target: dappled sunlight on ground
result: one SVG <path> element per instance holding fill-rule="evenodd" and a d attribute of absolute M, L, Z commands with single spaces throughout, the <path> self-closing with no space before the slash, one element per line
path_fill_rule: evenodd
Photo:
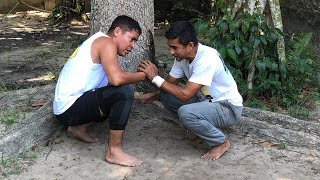
<path fill-rule="evenodd" d="M 58 26 L 50 26 L 47 18 L 50 14 L 37 11 L 27 11 L 13 14 L 0 14 L 0 54 L 1 52 L 0 61 L 0 77 L 2 85 L 9 89 L 17 89 L 53 83 L 55 82 L 57 74 L 67 58 L 69 57 L 74 47 L 78 46 L 80 42 L 88 36 L 89 26 L 75 20 L 71 21 L 71 23 L 63 23 Z"/>
<path fill-rule="evenodd" d="M 51 14 L 47 12 L 33 11 L 22 11 L 24 12 L 19 12 L 12 14 L 0 14 L 0 19 L 5 18 L 3 17 L 9 18 L 13 18 L 18 17 L 22 15 L 30 17 L 35 17 L 46 18 Z"/>
<path fill-rule="evenodd" d="M 25 47 L 52 44 L 52 42 L 61 42 L 70 39 L 82 37 L 87 37 L 89 30 L 89 25 L 79 21 L 73 20 L 69 23 L 63 23 L 58 26 L 54 26 L 50 25 L 48 19 L 49 13 L 42 12 L 36 11 L 27 11 L 25 12 L 18 12 L 14 14 L 0 14 L 0 38 L 1 42 L 0 47 L 0 52 L 6 51 L 8 50 L 17 49 Z"/>

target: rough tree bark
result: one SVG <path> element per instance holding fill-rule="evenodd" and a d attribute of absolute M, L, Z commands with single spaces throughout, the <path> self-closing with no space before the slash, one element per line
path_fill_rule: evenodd
<path fill-rule="evenodd" d="M 113 20 L 119 15 L 127 15 L 138 21 L 142 29 L 142 33 L 139 38 L 137 42 L 134 50 L 124 58 L 119 56 L 119 61 L 120 65 L 124 70 L 131 71 L 135 71 L 140 61 L 143 60 L 149 59 L 155 62 L 155 56 L 153 39 L 154 29 L 154 5 L 153 1 L 147 0 L 128 1 L 126 0 L 92 0 L 91 5 L 91 11 L 92 15 L 91 22 L 91 29 L 90 33 L 92 34 L 98 31 L 107 32 Z"/>
<path fill-rule="evenodd" d="M 282 17 L 281 14 L 280 4 L 279 0 L 269 0 L 269 2 L 271 13 L 273 24 L 274 26 L 282 31 L 283 31 Z M 286 61 L 285 48 L 284 38 L 282 37 L 280 37 L 277 44 L 278 50 L 278 54 L 279 60 L 282 64 L 283 63 Z"/>

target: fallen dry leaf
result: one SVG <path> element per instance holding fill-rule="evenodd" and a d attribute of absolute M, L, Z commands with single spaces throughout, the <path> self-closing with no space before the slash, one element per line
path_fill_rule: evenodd
<path fill-rule="evenodd" d="M 254 142 L 254 144 L 258 144 L 259 146 L 266 147 L 270 147 L 274 145 L 273 143 L 267 140 L 262 139 L 260 140 L 256 141 L 258 142 Z"/>
<path fill-rule="evenodd" d="M 30 105 L 33 107 L 37 107 L 42 106 L 48 102 L 48 100 L 44 99 L 40 99 L 42 100 L 39 100 L 35 102 L 32 104 Z"/>

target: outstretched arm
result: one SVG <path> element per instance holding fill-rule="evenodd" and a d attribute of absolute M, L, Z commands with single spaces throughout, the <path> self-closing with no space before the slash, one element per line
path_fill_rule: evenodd
<path fill-rule="evenodd" d="M 178 99 L 182 101 L 186 101 L 188 100 L 197 94 L 197 92 L 204 86 L 199 84 L 195 83 L 189 81 L 185 86 L 181 87 L 176 85 L 179 81 L 176 79 L 170 76 L 165 80 L 161 78 L 158 74 L 158 70 L 156 66 L 152 63 L 149 61 L 142 61 L 139 66 L 139 70 L 143 72 L 147 75 L 148 79 L 153 81 L 152 82 L 155 84 L 163 91 L 168 93 L 174 96 Z"/>

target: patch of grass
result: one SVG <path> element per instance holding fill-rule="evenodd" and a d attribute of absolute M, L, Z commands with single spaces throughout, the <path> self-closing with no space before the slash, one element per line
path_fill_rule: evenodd
<path fill-rule="evenodd" d="M 18 109 L 14 108 L 8 108 L 10 109 L 5 109 L 4 111 L 0 113 L 0 123 L 4 125 L 6 129 L 8 128 L 15 123 L 19 122 L 18 121 L 22 116 L 21 112 Z"/>
<path fill-rule="evenodd" d="M 279 150 L 287 150 L 288 148 L 288 146 L 286 142 L 280 140 L 277 145 L 276 145 Z"/>
<path fill-rule="evenodd" d="M 5 83 L 4 82 L 0 82 L 0 93 L 3 92 L 8 91 L 8 89 Z"/>
<path fill-rule="evenodd" d="M 4 159 L 2 156 L 0 166 L 0 172 L 2 177 L 6 178 L 10 175 L 17 174 L 21 173 L 28 165 L 32 164 L 33 160 L 34 159 L 35 159 L 41 150 L 40 148 L 37 148 L 32 151 L 24 150 L 16 156 L 10 158 Z M 1 176 L 0 178 L 1 180 Z"/>
<path fill-rule="evenodd" d="M 18 160 L 14 159 L 9 159 L 5 160 L 2 160 L 1 164 L 2 168 L 1 168 L 3 172 L 0 174 L 4 177 L 7 177 L 12 174 L 18 174 L 20 172 L 20 168 L 18 162 Z"/>

